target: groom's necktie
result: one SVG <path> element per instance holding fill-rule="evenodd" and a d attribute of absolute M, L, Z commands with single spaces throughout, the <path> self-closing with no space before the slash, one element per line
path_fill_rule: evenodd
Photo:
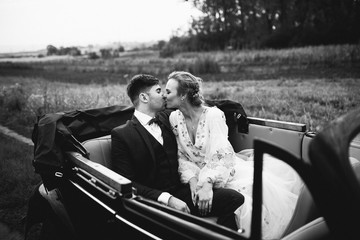
<path fill-rule="evenodd" d="M 163 145 L 162 131 L 160 125 L 161 123 L 157 117 L 153 117 L 148 123 L 149 128 L 148 131 L 150 131 L 150 132 L 161 145 Z"/>
<path fill-rule="evenodd" d="M 150 125 L 152 125 L 154 123 L 158 125 L 160 124 L 160 120 L 156 117 L 152 118 L 148 123 Z"/>

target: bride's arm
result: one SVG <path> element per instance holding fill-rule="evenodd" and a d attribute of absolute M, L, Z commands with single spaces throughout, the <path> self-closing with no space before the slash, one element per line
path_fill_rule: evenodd
<path fill-rule="evenodd" d="M 190 161 L 189 160 L 183 152 L 179 149 L 178 151 L 178 155 L 179 159 L 178 158 L 179 164 L 179 166 L 178 171 L 180 175 L 180 181 L 185 184 L 189 183 L 190 179 L 194 178 L 197 179 L 198 179 L 198 177 L 200 169 L 196 164 Z"/>

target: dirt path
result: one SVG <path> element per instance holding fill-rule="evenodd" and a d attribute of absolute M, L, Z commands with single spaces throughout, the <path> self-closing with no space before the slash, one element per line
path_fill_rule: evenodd
<path fill-rule="evenodd" d="M 24 239 L 24 238 L 21 233 L 17 232 L 19 231 L 12 230 L 4 223 L 0 222 L 0 239 L 3 240 L 20 240 Z M 0 134 L 3 134 L 16 139 L 19 141 L 29 145 L 32 146 L 34 145 L 31 139 L 25 137 L 5 127 L 0 125 Z"/>
<path fill-rule="evenodd" d="M 14 138 L 22 142 L 31 146 L 33 146 L 34 145 L 31 139 L 25 137 L 21 135 L 20 135 L 12 130 L 11 130 L 6 127 L 0 125 L 0 133 L 1 133 Z"/>

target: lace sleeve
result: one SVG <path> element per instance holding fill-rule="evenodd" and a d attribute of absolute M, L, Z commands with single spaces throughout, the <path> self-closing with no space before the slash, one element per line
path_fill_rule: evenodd
<path fill-rule="evenodd" d="M 234 175 L 234 166 L 235 154 L 233 149 L 228 139 L 228 128 L 226 124 L 225 116 L 223 112 L 217 108 L 212 108 L 206 118 L 207 124 L 207 130 L 209 135 L 209 139 L 206 147 L 205 162 L 205 166 L 201 170 L 199 174 L 199 180 L 198 184 L 201 185 L 209 178 L 213 181 L 215 188 L 219 188 L 224 187 L 230 177 Z"/>
<path fill-rule="evenodd" d="M 189 182 L 190 179 L 194 177 L 198 178 L 199 172 L 200 172 L 200 168 L 194 163 L 189 161 L 187 156 L 179 149 L 178 153 L 178 157 L 179 165 L 178 171 L 180 175 L 180 181 L 185 184 Z"/>

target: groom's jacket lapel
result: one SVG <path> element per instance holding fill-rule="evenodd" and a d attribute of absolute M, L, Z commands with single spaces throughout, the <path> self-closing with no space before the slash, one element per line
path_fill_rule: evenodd
<path fill-rule="evenodd" d="M 159 120 L 164 127 L 169 131 L 171 132 L 172 131 L 171 128 L 169 120 L 168 121 L 169 115 L 167 115 L 164 113 L 162 114 L 158 114 L 158 116 Z"/>
<path fill-rule="evenodd" d="M 149 134 L 150 134 L 145 128 L 139 121 L 135 116 L 133 116 L 132 121 L 132 123 L 135 129 L 144 140 L 148 149 L 149 149 L 153 163 L 156 159 L 154 151 L 154 148 L 151 143 L 149 138 Z M 133 147 L 138 147 L 136 146 L 135 146 Z"/>

